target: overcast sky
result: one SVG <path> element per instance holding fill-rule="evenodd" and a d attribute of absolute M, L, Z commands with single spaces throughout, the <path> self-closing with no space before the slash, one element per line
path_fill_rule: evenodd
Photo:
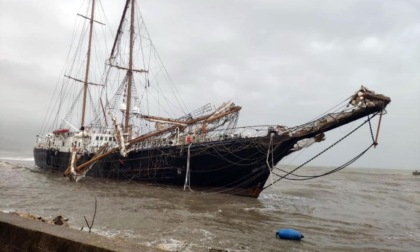
<path fill-rule="evenodd" d="M 420 98 L 420 1 L 400 0 L 323 1 L 307 0 L 253 0 L 141 0 L 140 4 L 148 29 L 156 47 L 188 108 L 194 109 L 208 102 L 218 104 L 230 99 L 242 107 L 240 125 L 278 124 L 293 126 L 307 122 L 331 108 L 355 92 L 362 85 L 391 97 L 392 101 L 382 122 L 378 147 L 370 151 L 352 166 L 411 169 L 420 169 Z M 30 155 L 35 138 L 39 131 L 54 88 L 59 78 L 70 43 L 74 21 L 83 1 L 51 0 L 0 0 L 0 149 L 18 151 Z M 370 144 L 369 131 L 367 127 L 312 164 L 334 166 L 344 163 L 359 153 Z M 327 135 L 328 141 L 299 155 L 282 161 L 283 164 L 303 162 L 359 124 L 355 123 L 341 128 Z M 101 0 L 111 28 L 115 31 L 125 0 Z M 377 117 L 373 125 L 376 131 Z"/>

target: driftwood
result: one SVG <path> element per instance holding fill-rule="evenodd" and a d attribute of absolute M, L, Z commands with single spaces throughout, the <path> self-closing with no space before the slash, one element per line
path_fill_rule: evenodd
<path fill-rule="evenodd" d="M 87 219 L 84 215 L 84 219 L 89 229 L 89 233 L 91 233 L 91 229 L 94 223 L 95 217 L 96 217 L 97 205 L 97 200 L 95 196 L 95 206 L 94 213 L 91 224 L 89 224 Z M 82 227 L 81 230 L 82 231 L 84 227 Z"/>

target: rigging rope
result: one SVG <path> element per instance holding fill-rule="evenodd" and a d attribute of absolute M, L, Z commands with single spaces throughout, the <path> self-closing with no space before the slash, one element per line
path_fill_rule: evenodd
<path fill-rule="evenodd" d="M 373 142 L 370 146 L 355 157 L 349 161 L 342 165 L 330 171 L 320 175 L 310 176 L 305 176 L 293 174 L 290 175 L 292 175 L 301 178 L 288 178 L 285 176 L 283 176 L 284 179 L 289 180 L 308 180 L 317 178 L 321 177 L 334 173 L 343 169 L 353 163 L 366 153 L 370 148 L 374 146 L 374 144 Z M 287 171 L 282 170 L 278 168 L 275 168 L 283 172 L 287 173 Z M 280 177 L 282 177 L 282 176 L 273 172 L 272 173 Z"/>
<path fill-rule="evenodd" d="M 306 180 L 315 178 L 327 175 L 332 173 L 343 169 L 354 162 L 367 152 L 371 147 L 375 145 L 373 134 L 373 132 L 370 120 L 378 114 L 376 113 L 371 116 L 368 116 L 368 119 L 337 141 L 319 153 L 291 171 L 282 176 L 275 173 L 272 173 L 280 177 L 278 179 L 263 188 L 263 190 L 273 185 L 279 181 L 283 179 L 296 180 Z M 339 167 L 336 168 L 331 171 L 321 175 L 315 176 L 308 176 L 307 178 L 303 179 L 293 179 L 287 178 L 287 176 L 292 175 L 297 176 L 293 173 L 312 161 L 333 147 L 353 133 L 367 123 L 369 123 L 369 126 L 372 139 L 373 143 L 365 150 L 354 158 Z M 280 170 L 279 168 L 275 167 L 276 169 Z"/>
<path fill-rule="evenodd" d="M 184 191 L 185 191 L 187 187 L 188 187 L 191 192 L 192 190 L 190 186 L 190 148 L 192 144 L 191 142 L 188 147 L 188 154 L 187 163 L 186 174 L 184 187 Z"/>
<path fill-rule="evenodd" d="M 266 163 L 271 175 L 271 173 L 273 173 L 274 164 L 273 161 L 273 133 L 270 133 L 270 141 L 269 146 L 267 152 Z M 270 167 L 269 160 L 270 151 L 271 149 L 272 163 Z M 271 185 L 273 184 L 273 180 L 272 176 L 268 176 L 270 177 Z"/>

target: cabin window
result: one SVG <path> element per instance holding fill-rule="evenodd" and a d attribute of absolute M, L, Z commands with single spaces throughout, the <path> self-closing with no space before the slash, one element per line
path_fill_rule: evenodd
<path fill-rule="evenodd" d="M 101 142 L 103 139 L 102 135 L 100 138 Z"/>
<path fill-rule="evenodd" d="M 96 136 L 96 140 L 99 140 L 99 136 Z"/>

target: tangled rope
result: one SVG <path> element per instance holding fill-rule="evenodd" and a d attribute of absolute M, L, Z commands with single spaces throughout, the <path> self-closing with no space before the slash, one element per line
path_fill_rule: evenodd
<path fill-rule="evenodd" d="M 371 123 L 371 119 L 375 117 L 378 114 L 376 113 L 371 116 L 365 121 L 340 139 L 319 153 L 291 171 L 287 172 L 274 166 L 276 169 L 286 173 L 285 175 L 280 175 L 273 172 L 273 174 L 279 177 L 278 179 L 263 188 L 263 190 L 273 185 L 283 179 L 292 180 L 307 180 L 317 178 L 328 175 L 341 170 L 353 163 L 366 153 L 370 148 L 376 145 L 372 128 Z M 292 174 L 296 171 L 312 161 L 333 147 L 352 134 L 367 123 L 369 123 L 369 127 L 372 139 L 372 142 L 368 148 L 367 148 L 355 157 L 349 161 L 338 167 L 330 171 L 320 175 L 310 176 L 304 176 Z M 301 178 L 286 178 L 290 175 L 292 175 Z"/>

